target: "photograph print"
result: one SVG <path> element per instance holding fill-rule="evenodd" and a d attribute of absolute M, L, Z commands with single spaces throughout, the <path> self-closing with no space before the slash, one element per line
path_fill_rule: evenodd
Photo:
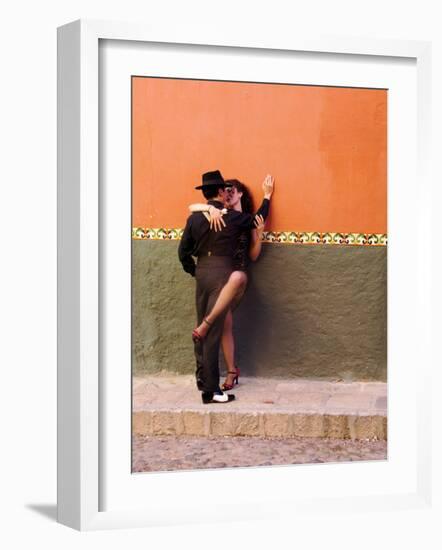
<path fill-rule="evenodd" d="M 132 223 L 132 472 L 148 472 L 387 460 L 387 89 L 381 89 L 278 83 L 224 81 L 131 76 Z"/>

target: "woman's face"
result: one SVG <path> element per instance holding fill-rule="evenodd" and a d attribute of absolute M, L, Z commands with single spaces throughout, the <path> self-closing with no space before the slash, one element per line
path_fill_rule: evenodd
<path fill-rule="evenodd" d="M 242 195 L 236 188 L 237 187 L 231 186 L 233 187 L 227 187 L 226 190 L 226 203 L 229 208 L 234 208 L 240 203 Z"/>

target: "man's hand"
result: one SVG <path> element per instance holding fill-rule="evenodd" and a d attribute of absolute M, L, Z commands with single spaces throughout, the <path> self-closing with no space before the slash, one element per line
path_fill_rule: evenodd
<path fill-rule="evenodd" d="M 269 199 L 271 198 L 274 188 L 274 178 L 270 175 L 268 174 L 265 178 L 262 186 L 264 194 L 264 198 Z"/>
<path fill-rule="evenodd" d="M 222 217 L 223 215 L 223 211 L 213 206 L 210 206 L 209 210 L 209 214 L 210 220 L 209 218 L 210 229 L 216 231 L 214 232 L 221 231 L 226 225 Z"/>
<path fill-rule="evenodd" d="M 255 227 L 257 231 L 259 238 L 261 238 L 264 230 L 265 222 L 265 221 L 262 215 L 257 214 L 255 217 L 254 222 Z"/>

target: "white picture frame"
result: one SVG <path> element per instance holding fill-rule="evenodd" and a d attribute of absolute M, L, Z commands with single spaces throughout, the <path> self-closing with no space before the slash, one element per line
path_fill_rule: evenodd
<path fill-rule="evenodd" d="M 101 40 L 227 47 L 244 51 L 248 48 L 287 52 L 294 51 L 414 59 L 417 65 L 417 168 L 420 185 L 416 187 L 419 235 L 430 235 L 431 183 L 429 175 L 430 122 L 431 114 L 430 94 L 431 48 L 430 43 L 343 37 L 299 37 L 269 44 L 262 38 L 252 42 L 230 37 L 187 36 L 185 30 L 168 37 L 140 25 L 113 22 L 77 21 L 60 28 L 58 32 L 58 316 L 58 522 L 82 530 L 194 522 L 195 504 L 186 510 L 181 503 L 166 513 L 165 507 L 124 508 L 102 511 L 100 499 L 102 436 L 100 432 L 100 343 L 101 257 L 99 233 L 99 215 L 102 208 L 99 183 L 99 44 Z M 336 497 L 333 509 L 345 512 L 356 507 L 365 511 L 429 506 L 431 499 L 431 463 L 429 419 L 431 412 L 429 399 L 431 363 L 429 359 L 419 366 L 421 375 L 415 388 L 417 402 L 415 419 L 417 428 L 416 488 L 412 492 L 396 491 L 386 494 L 354 498 Z M 427 343 L 430 333 L 430 260 L 431 238 L 427 238 L 418 253 L 419 264 L 416 274 L 416 310 L 420 342 Z M 279 501 L 274 498 L 265 505 L 265 494 L 260 502 L 252 500 L 242 515 L 235 514 L 236 519 L 249 519 L 310 510 L 312 506 L 317 510 L 330 506 L 330 499 L 318 497 L 299 503 L 284 497 Z M 201 501 L 198 521 L 219 521 L 219 509 L 208 509 Z M 155 493 L 166 478 L 157 475 L 150 500 L 155 501 Z M 289 470 L 281 467 L 275 475 L 284 476 Z M 221 519 L 228 522 L 231 518 L 226 514 Z M 184 481 L 189 473 L 179 474 Z"/>

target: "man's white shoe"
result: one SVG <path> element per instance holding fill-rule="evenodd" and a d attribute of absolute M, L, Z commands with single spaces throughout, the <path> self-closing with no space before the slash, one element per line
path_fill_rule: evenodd
<path fill-rule="evenodd" d="M 221 392 L 202 392 L 202 400 L 204 404 L 215 403 L 225 403 L 233 401 L 236 397 L 234 395 L 225 393 L 220 391 Z"/>
<path fill-rule="evenodd" d="M 213 396 L 212 400 L 219 403 L 228 402 L 229 400 L 229 395 L 225 393 L 217 394 L 215 393 Z"/>

